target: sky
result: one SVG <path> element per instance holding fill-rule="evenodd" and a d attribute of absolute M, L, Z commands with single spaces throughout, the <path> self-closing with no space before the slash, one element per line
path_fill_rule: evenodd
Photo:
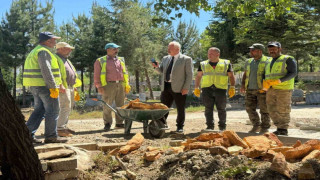
<path fill-rule="evenodd" d="M 72 21 L 72 16 L 76 16 L 80 13 L 85 13 L 86 15 L 90 15 L 90 11 L 93 0 L 54 0 L 53 4 L 53 8 L 55 9 L 54 19 L 56 24 L 59 25 L 63 22 L 68 22 Z M 212 13 L 210 13 L 203 11 L 200 12 L 200 16 L 198 17 L 194 14 L 192 14 L 184 10 L 180 12 L 184 13 L 183 14 L 182 18 L 174 21 L 172 26 L 177 27 L 179 20 L 185 21 L 189 24 L 190 20 L 194 21 L 199 31 L 199 33 L 202 33 L 209 24 L 209 20 L 211 19 L 212 15 Z M 13 0 L 0 0 L 0 17 L 1 19 L 5 16 L 6 11 L 9 11 L 12 1 Z M 107 0 L 96 0 L 97 3 L 102 6 L 110 7 L 110 5 Z M 44 0 L 40 0 L 40 2 L 47 2 Z"/>

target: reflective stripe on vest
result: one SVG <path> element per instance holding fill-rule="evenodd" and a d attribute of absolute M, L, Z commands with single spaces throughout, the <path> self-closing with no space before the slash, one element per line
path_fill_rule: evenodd
<path fill-rule="evenodd" d="M 101 86 L 103 86 L 107 85 L 106 77 L 107 73 L 106 70 L 107 60 L 107 56 L 103 56 L 103 57 L 98 58 L 99 62 L 100 62 L 101 68 L 100 76 Z M 123 84 L 124 86 L 128 85 L 128 75 L 125 67 L 124 58 L 122 57 L 117 57 L 120 61 L 121 67 L 122 65 L 123 75 L 123 79 L 124 77 Z"/>
<path fill-rule="evenodd" d="M 265 76 L 268 81 L 268 79 L 272 79 L 276 80 L 279 79 L 283 77 L 287 74 L 287 71 L 286 66 L 287 68 L 286 62 L 288 58 L 290 58 L 294 59 L 293 57 L 285 55 L 281 55 L 274 63 L 272 68 L 270 72 L 270 68 L 271 63 L 267 64 L 266 68 L 266 72 Z M 272 88 L 277 89 L 289 90 L 294 89 L 294 78 L 291 79 L 283 82 L 275 86 L 272 86 Z"/>
<path fill-rule="evenodd" d="M 204 61 L 200 63 L 203 74 L 201 82 L 201 87 L 203 88 L 212 86 L 214 84 L 216 88 L 223 89 L 227 89 L 228 87 L 228 76 L 227 72 L 230 61 L 228 60 L 220 59 L 215 68 L 215 69 L 209 64 L 209 60 Z"/>
<path fill-rule="evenodd" d="M 258 67 L 257 74 L 257 82 L 259 89 L 262 89 L 263 75 L 265 74 L 265 70 L 266 64 L 270 63 L 272 58 L 271 57 L 267 57 L 263 55 L 260 60 Z M 247 60 L 245 66 L 246 77 L 245 82 L 245 86 L 246 90 L 248 88 L 250 73 L 250 67 L 251 63 L 253 60 L 253 58 L 251 58 Z"/>
<path fill-rule="evenodd" d="M 54 79 L 56 85 L 60 85 L 62 83 L 61 78 L 58 61 L 56 57 L 46 48 L 40 45 L 38 45 L 30 52 L 26 59 L 24 67 L 23 78 L 23 86 L 46 86 L 46 84 L 41 73 L 41 70 L 38 63 L 38 53 L 41 51 L 45 51 L 50 55 L 51 59 L 51 71 L 53 75 Z"/>

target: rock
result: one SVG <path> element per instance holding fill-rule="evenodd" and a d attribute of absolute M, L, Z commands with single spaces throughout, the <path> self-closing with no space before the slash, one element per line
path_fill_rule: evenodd
<path fill-rule="evenodd" d="M 313 150 L 320 150 L 320 140 L 314 139 L 310 140 L 309 140 L 304 144 L 306 144 L 311 146 Z"/>
<path fill-rule="evenodd" d="M 57 150 L 41 153 L 38 154 L 40 160 L 50 159 L 54 159 L 66 157 L 69 157 L 75 153 L 73 150 L 65 149 L 61 149 Z"/>
<path fill-rule="evenodd" d="M 212 146 L 210 142 L 206 141 L 208 142 L 196 142 L 190 143 L 188 147 L 190 150 L 195 149 L 207 149 Z"/>
<path fill-rule="evenodd" d="M 136 149 L 140 148 L 140 147 L 142 144 L 144 140 L 144 138 L 141 133 L 137 133 L 136 135 L 132 137 L 133 138 L 129 140 L 125 146 L 121 147 L 119 153 L 123 154 L 127 154 L 130 151 L 136 150 Z"/>
<path fill-rule="evenodd" d="M 231 145 L 231 144 L 228 138 L 226 137 L 222 137 L 224 138 L 217 138 L 213 140 L 212 146 L 219 146 L 230 147 Z"/>
<path fill-rule="evenodd" d="M 283 146 L 283 144 L 278 138 L 276 135 L 270 132 L 266 133 L 263 135 L 265 136 L 269 139 L 273 141 L 278 145 L 276 146 L 281 146 L 279 147 Z"/>
<path fill-rule="evenodd" d="M 166 155 L 175 154 L 179 153 L 184 151 L 184 146 L 181 146 L 177 147 L 171 147 L 168 149 L 167 150 L 165 153 Z"/>
<path fill-rule="evenodd" d="M 272 141 L 265 136 L 249 136 L 242 139 L 247 143 L 250 148 L 256 149 L 260 151 L 266 151 L 271 147 Z"/>
<path fill-rule="evenodd" d="M 277 147 L 271 148 L 268 150 L 272 150 L 276 152 L 281 152 L 283 154 L 287 151 L 295 148 L 291 147 L 292 146 L 280 146 L 282 147 Z"/>
<path fill-rule="evenodd" d="M 228 138 L 232 145 L 235 145 L 240 146 L 244 148 L 248 148 L 248 146 L 245 141 L 244 141 L 233 131 L 229 131 L 227 130 L 223 132 L 223 135 L 226 135 L 227 139 Z"/>
<path fill-rule="evenodd" d="M 221 146 L 213 146 L 215 147 L 210 147 L 209 150 L 212 155 L 219 155 L 228 154 L 228 151 L 225 147 Z"/>
<path fill-rule="evenodd" d="M 300 180 L 311 179 L 315 179 L 316 176 L 311 164 L 307 162 L 304 162 L 300 169 L 299 170 L 298 175 L 298 179 Z"/>
<path fill-rule="evenodd" d="M 255 158 L 259 157 L 264 156 L 266 155 L 267 149 L 255 148 L 251 148 L 249 149 L 245 149 L 241 152 L 247 157 L 250 158 Z"/>
<path fill-rule="evenodd" d="M 300 146 L 289 150 L 285 152 L 284 153 L 285 156 L 287 160 L 292 159 L 297 159 L 305 157 L 306 155 L 310 153 L 311 150 L 312 152 L 312 147 L 310 145 L 304 144 Z"/>
<path fill-rule="evenodd" d="M 214 140 L 216 138 L 222 138 L 223 136 L 222 134 L 218 133 L 203 133 L 201 134 L 197 137 L 195 138 L 199 141 L 205 141 Z"/>
<path fill-rule="evenodd" d="M 274 151 L 269 149 L 266 153 L 262 158 L 264 160 L 268 161 L 272 161 L 275 156 L 275 155 L 278 153 Z"/>
<path fill-rule="evenodd" d="M 302 162 L 304 162 L 310 159 L 319 159 L 320 161 L 320 150 L 314 150 L 302 159 Z"/>
<path fill-rule="evenodd" d="M 147 150 L 147 152 L 145 152 L 144 157 L 147 161 L 154 161 L 160 158 L 162 154 L 162 151 L 157 148 L 152 147 L 148 147 Z"/>
<path fill-rule="evenodd" d="M 301 146 L 302 144 L 300 140 L 297 140 L 295 144 L 292 146 L 295 148 Z"/>
<path fill-rule="evenodd" d="M 72 157 L 73 158 L 63 158 L 51 160 L 47 162 L 48 164 L 48 168 L 52 171 L 62 171 L 73 170 L 77 168 L 77 159 Z"/>
<path fill-rule="evenodd" d="M 228 147 L 228 149 L 227 149 L 230 155 L 238 155 L 243 149 L 243 147 L 239 146 L 230 146 L 232 147 Z"/>
<path fill-rule="evenodd" d="M 196 165 L 192 167 L 193 170 L 198 171 L 201 169 L 198 165 Z"/>
<path fill-rule="evenodd" d="M 281 153 L 277 153 L 274 158 L 273 157 L 272 163 L 270 167 L 270 169 L 286 176 L 289 178 L 291 178 L 290 174 L 290 170 L 286 161 L 285 156 Z"/>
<path fill-rule="evenodd" d="M 184 140 L 171 140 L 169 143 L 169 145 L 174 147 L 178 146 L 182 146 L 181 145 L 183 141 Z"/>

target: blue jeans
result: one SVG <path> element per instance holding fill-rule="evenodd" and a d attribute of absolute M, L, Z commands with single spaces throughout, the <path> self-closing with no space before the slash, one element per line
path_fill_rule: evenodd
<path fill-rule="evenodd" d="M 49 89 L 45 86 L 33 86 L 35 87 L 30 87 L 30 89 L 34 97 L 34 110 L 26 124 L 30 132 L 32 137 L 34 137 L 35 132 L 36 132 L 40 125 L 42 120 L 45 118 L 45 134 L 44 134 L 46 139 L 51 138 L 56 138 L 57 136 L 57 122 L 60 108 L 59 107 L 59 100 L 50 97 L 50 93 Z"/>

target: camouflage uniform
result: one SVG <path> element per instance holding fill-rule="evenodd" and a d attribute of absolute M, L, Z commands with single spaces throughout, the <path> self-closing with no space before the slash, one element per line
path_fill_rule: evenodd
<path fill-rule="evenodd" d="M 270 88 L 267 92 L 266 100 L 268 105 L 267 104 L 268 111 L 272 120 L 273 120 L 275 126 L 280 129 L 288 129 L 290 120 L 291 104 L 291 102 L 292 90 L 282 90 L 278 89 Z"/>
<path fill-rule="evenodd" d="M 259 93 L 259 91 L 257 90 L 249 90 L 249 88 L 246 92 L 245 101 L 246 106 L 246 110 L 249 116 L 250 121 L 252 122 L 253 126 L 261 126 L 261 128 L 266 129 L 270 128 L 270 121 L 269 114 L 267 109 L 266 100 L 266 93 Z M 261 122 L 259 116 L 256 110 L 259 105 L 261 117 Z"/>

